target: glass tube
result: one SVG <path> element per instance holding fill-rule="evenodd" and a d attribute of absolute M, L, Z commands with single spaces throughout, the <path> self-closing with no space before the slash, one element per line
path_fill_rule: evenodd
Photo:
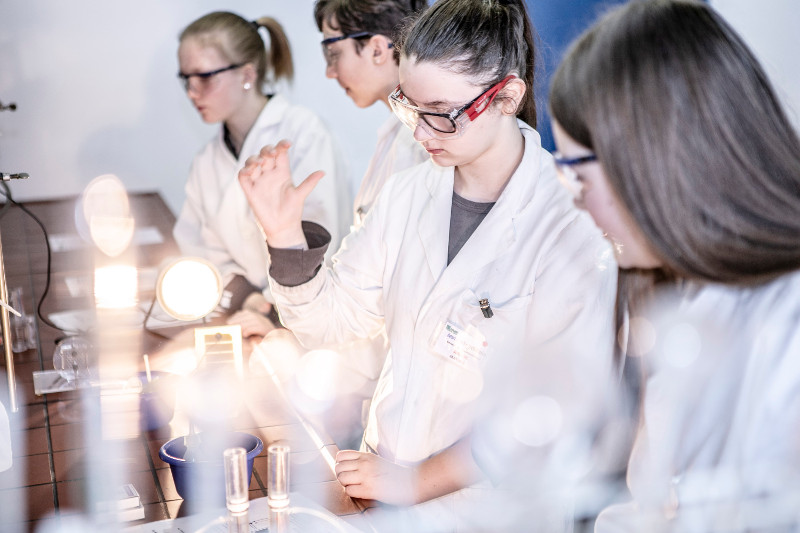
<path fill-rule="evenodd" d="M 245 448 L 239 447 L 225 449 L 224 454 L 225 488 L 227 509 L 232 513 L 241 513 L 247 511 L 249 504 L 248 484 L 247 473 L 247 460 Z"/>
<path fill-rule="evenodd" d="M 267 489 L 268 503 L 271 508 L 281 508 L 289 506 L 289 446 L 284 444 L 271 444 L 268 449 L 268 478 Z"/>

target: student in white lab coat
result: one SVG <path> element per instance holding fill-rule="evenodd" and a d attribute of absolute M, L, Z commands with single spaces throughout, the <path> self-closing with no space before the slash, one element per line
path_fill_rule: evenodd
<path fill-rule="evenodd" d="M 326 63 L 326 76 L 336 80 L 358 107 L 365 108 L 380 102 L 389 110 L 389 115 L 377 131 L 376 147 L 359 187 L 352 210 L 352 229 L 359 227 L 383 186 L 392 175 L 428 160 L 428 154 L 390 109 L 389 96 L 399 83 L 399 61 L 394 52 L 393 36 L 428 6 L 426 0 L 317 0 L 314 6 L 314 17 L 323 37 L 321 44 Z M 369 339 L 360 339 L 336 347 L 336 389 L 324 415 L 326 428 L 341 447 L 358 445 L 366 422 L 369 405 L 388 350 L 385 332 L 381 331 Z"/>
<path fill-rule="evenodd" d="M 395 56 L 394 36 L 427 6 L 426 0 L 316 0 L 314 14 L 317 26 L 323 34 L 322 46 L 326 64 L 326 76 L 335 79 L 359 108 L 367 108 L 380 101 L 389 109 L 389 95 L 399 84 L 399 58 Z M 391 175 L 427 160 L 429 154 L 414 140 L 412 132 L 391 112 L 378 131 L 376 148 L 361 182 L 353 208 L 354 227 L 360 225 L 381 189 Z"/>
<path fill-rule="evenodd" d="M 416 21 L 403 40 L 396 43 L 400 56 L 399 87 L 391 94 L 391 106 L 430 155 L 431 161 L 396 175 L 386 184 L 361 227 L 346 237 L 330 268 L 320 264 L 328 237 L 320 227 L 301 220 L 302 201 L 323 176 L 316 172 L 297 188 L 291 184 L 286 142 L 264 148 L 238 175 L 255 214 L 263 225 L 272 260 L 269 280 L 284 323 L 306 345 L 368 337 L 385 326 L 391 346 L 375 393 L 361 451 L 347 450 L 338 453 L 337 476 L 349 495 L 403 505 L 428 502 L 408 512 L 426 518 L 407 527 L 415 531 L 459 528 L 459 515 L 452 512 L 463 501 L 475 502 L 489 486 L 470 455 L 468 438 L 476 416 L 492 406 L 492 397 L 481 397 L 484 384 L 506 378 L 516 386 L 528 379 L 532 393 L 555 382 L 569 397 L 579 396 L 582 384 L 604 383 L 610 364 L 615 274 L 608 247 L 588 217 L 578 211 L 557 180 L 551 155 L 541 148 L 537 132 L 523 120 L 535 124 L 532 30 L 524 2 L 519 1 L 439 0 Z M 529 375 L 516 374 L 519 365 L 534 369 Z"/>
<path fill-rule="evenodd" d="M 322 225 L 331 233 L 335 245 L 347 228 L 348 190 L 332 138 L 321 120 L 308 109 L 291 104 L 283 95 L 263 92 L 268 85 L 280 79 L 292 80 L 293 68 L 289 43 L 279 23 L 268 16 L 252 23 L 233 13 L 215 11 L 193 22 L 181 33 L 178 54 L 180 73 L 189 98 L 206 123 L 222 123 L 219 133 L 195 156 L 186 186 L 186 199 L 174 229 L 174 236 L 183 254 L 206 257 L 221 270 L 226 290 L 222 305 L 231 316 L 229 321 L 243 325 L 243 335 L 268 332 L 273 326 L 268 317 L 272 307 L 267 287 L 267 254 L 263 239 L 235 177 L 247 157 L 256 154 L 262 146 L 288 137 L 296 140 L 289 155 L 295 175 L 300 179 L 313 170 L 324 169 L 331 179 L 307 197 L 303 216 Z M 263 27 L 269 34 L 269 51 L 258 30 Z"/>
<path fill-rule="evenodd" d="M 609 14 L 574 43 L 554 77 L 550 99 L 559 167 L 578 200 L 613 243 L 621 270 L 620 302 L 630 310 L 630 347 L 643 356 L 646 378 L 642 423 L 629 461 L 628 482 L 632 501 L 606 509 L 597 520 L 596 531 L 797 531 L 800 527 L 800 218 L 800 141 L 758 62 L 735 31 L 706 3 L 676 0 L 630 3 Z"/>

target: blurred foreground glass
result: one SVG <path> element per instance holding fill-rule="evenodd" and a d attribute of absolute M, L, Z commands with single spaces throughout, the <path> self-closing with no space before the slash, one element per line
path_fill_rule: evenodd
<path fill-rule="evenodd" d="M 57 344 L 53 354 L 53 365 L 55 370 L 57 370 L 63 379 L 70 383 L 74 382 L 78 385 L 83 384 L 88 384 L 89 380 L 97 377 L 97 371 L 94 367 L 92 353 L 92 346 L 87 338 L 80 336 L 69 336 L 59 341 Z"/>
<path fill-rule="evenodd" d="M 9 318 L 11 326 L 12 338 L 12 350 L 14 354 L 37 348 L 37 343 L 35 327 L 35 316 L 26 314 L 23 301 L 22 287 L 16 287 L 11 292 L 9 296 L 9 302 L 10 306 L 19 312 L 21 316 L 10 314 Z"/>
<path fill-rule="evenodd" d="M 249 502 L 246 449 L 239 447 L 225 449 L 224 454 L 224 462 L 226 505 L 228 512 L 228 527 L 229 533 L 249 533 L 249 526 L 247 518 Z"/>
<path fill-rule="evenodd" d="M 270 511 L 270 522 L 275 533 L 285 533 L 289 531 L 289 453 L 290 449 L 288 445 L 278 444 L 271 444 L 268 449 L 268 471 L 267 494 Z"/>
<path fill-rule="evenodd" d="M 125 186 L 119 178 L 112 174 L 104 174 L 93 179 L 86 187 L 76 203 L 75 218 L 76 228 L 83 239 L 87 242 L 93 243 L 102 253 L 109 257 L 118 257 L 131 245 L 135 229 L 135 222 L 130 209 L 130 203 Z"/>

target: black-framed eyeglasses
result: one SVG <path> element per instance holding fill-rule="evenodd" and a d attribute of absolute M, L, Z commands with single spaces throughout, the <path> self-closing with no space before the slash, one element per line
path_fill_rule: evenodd
<path fill-rule="evenodd" d="M 575 198 L 580 198 L 583 191 L 583 185 L 577 173 L 573 167 L 580 165 L 598 161 L 596 154 L 589 154 L 572 158 L 566 158 L 556 151 L 553 155 L 558 176 L 560 181 Z"/>
<path fill-rule="evenodd" d="M 321 44 L 326 63 L 329 67 L 335 65 L 338 56 L 337 52 L 330 48 L 330 45 L 337 42 L 348 39 L 362 39 L 371 37 L 377 34 L 367 31 L 360 31 L 340 36 L 330 37 L 322 40 L 320 44 Z M 389 42 L 388 47 L 392 49 L 393 43 Z"/>
<path fill-rule="evenodd" d="M 404 124 L 414 131 L 419 124 L 433 138 L 441 140 L 457 137 L 463 134 L 469 122 L 473 121 L 484 112 L 507 83 L 516 77 L 512 74 L 488 88 L 475 98 L 463 106 L 446 113 L 424 110 L 410 103 L 402 91 L 399 84 L 389 96 L 389 103 L 393 111 Z"/>
<path fill-rule="evenodd" d="M 232 64 L 228 66 L 218 69 L 212 71 L 186 74 L 181 72 L 177 74 L 178 78 L 183 82 L 185 90 L 188 91 L 190 87 L 190 82 L 191 78 L 197 78 L 199 82 L 198 90 L 202 91 L 202 90 L 206 89 L 211 79 L 215 76 L 221 73 L 242 67 L 245 64 Z"/>

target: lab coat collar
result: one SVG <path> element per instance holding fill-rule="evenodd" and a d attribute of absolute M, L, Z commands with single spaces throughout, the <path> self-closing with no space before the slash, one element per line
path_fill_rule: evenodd
<path fill-rule="evenodd" d="M 517 121 L 525 140 L 523 158 L 492 209 L 487 215 L 453 260 L 450 266 L 446 265 L 454 178 L 454 167 L 433 167 L 427 176 L 426 185 L 431 198 L 422 212 L 419 232 L 429 267 L 436 280 L 446 268 L 451 273 L 445 276 L 465 276 L 480 269 L 510 249 L 511 245 L 520 237 L 516 230 L 516 221 L 521 213 L 532 205 L 539 178 L 542 153 L 539 134 L 524 122 Z"/>
<path fill-rule="evenodd" d="M 290 106 L 289 100 L 284 96 L 280 94 L 276 94 L 270 97 L 253 125 L 244 141 L 239 157 L 239 162 L 242 166 L 245 160 L 251 155 L 258 153 L 262 146 L 251 146 L 257 141 L 253 139 L 259 137 L 258 133 L 271 126 L 278 126 L 285 118 Z M 218 141 L 224 145 L 224 127 L 220 127 Z M 281 139 L 276 139 L 276 143 Z M 225 153 L 230 153 L 225 149 Z"/>
<path fill-rule="evenodd" d="M 528 206 L 533 199 L 538 181 L 543 150 L 538 132 L 524 122 L 518 119 L 518 124 L 525 141 L 523 158 L 503 191 L 492 211 L 497 211 L 497 206 L 505 210 L 507 215 L 513 217 Z M 426 185 L 432 199 L 444 196 L 449 204 L 452 198 L 454 174 L 454 167 L 435 167 L 435 171 L 429 173 L 426 181 Z"/>

